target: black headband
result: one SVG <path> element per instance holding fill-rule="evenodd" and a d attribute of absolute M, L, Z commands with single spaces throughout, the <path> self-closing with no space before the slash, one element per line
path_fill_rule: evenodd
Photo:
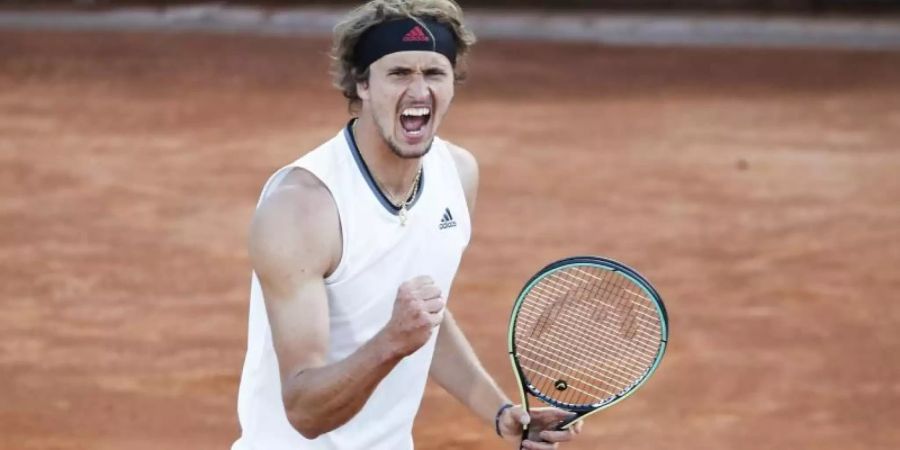
<path fill-rule="evenodd" d="M 432 51 L 444 55 L 454 67 L 456 63 L 456 42 L 452 31 L 449 26 L 430 18 L 405 18 L 381 23 L 370 28 L 361 35 L 354 49 L 354 65 L 359 72 L 363 72 L 374 62 L 386 55 L 403 51 Z"/>

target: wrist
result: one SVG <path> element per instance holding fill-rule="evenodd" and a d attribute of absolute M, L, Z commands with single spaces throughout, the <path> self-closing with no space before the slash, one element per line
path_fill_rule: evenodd
<path fill-rule="evenodd" d="M 407 355 L 403 353 L 401 347 L 391 335 L 387 329 L 382 329 L 372 340 L 373 345 L 377 348 L 378 353 L 383 361 L 388 362 L 395 362 L 400 360 Z"/>
<path fill-rule="evenodd" d="M 500 419 L 504 412 L 508 409 L 514 406 L 512 403 L 507 402 L 500 406 L 496 413 L 494 421 L 495 426 L 495 430 L 498 436 L 503 437 L 500 428 Z"/>

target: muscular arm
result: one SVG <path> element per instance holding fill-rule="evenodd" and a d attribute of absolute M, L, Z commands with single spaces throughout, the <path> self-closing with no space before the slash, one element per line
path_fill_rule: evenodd
<path fill-rule="evenodd" d="M 339 263 L 341 251 L 340 226 L 335 206 L 329 192 L 316 178 L 304 170 L 294 170 L 264 202 L 257 212 L 251 229 L 250 244 L 251 261 L 262 286 L 275 349 L 279 363 L 284 404 L 289 421 L 304 437 L 312 439 L 347 422 L 360 410 L 375 388 L 403 356 L 394 339 L 384 330 L 344 360 L 327 364 L 326 358 L 329 333 L 328 304 L 323 278 Z"/>
<path fill-rule="evenodd" d="M 452 395 L 463 403 L 478 416 L 492 424 L 496 412 L 508 399 L 480 363 L 471 346 L 449 311 L 446 315 L 436 342 L 435 352 L 430 372 L 434 380 Z M 470 214 L 473 217 L 478 181 L 478 170 L 477 163 L 472 155 L 464 149 L 451 145 L 450 149 L 453 154 L 466 196 Z"/>

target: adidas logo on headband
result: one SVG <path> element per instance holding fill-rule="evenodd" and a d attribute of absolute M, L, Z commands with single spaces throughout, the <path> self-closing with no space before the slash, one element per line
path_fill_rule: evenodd
<path fill-rule="evenodd" d="M 409 31 L 402 39 L 403 42 L 430 42 L 430 38 L 426 34 L 419 25 L 417 25 Z"/>
<path fill-rule="evenodd" d="M 457 57 L 457 47 L 456 36 L 451 24 L 440 22 L 430 17 L 424 16 L 415 18 L 405 17 L 386 21 L 371 27 L 360 36 L 353 51 L 353 63 L 357 70 L 361 73 L 377 60 L 389 54 L 405 51 L 432 51 L 445 56 L 455 68 Z"/>

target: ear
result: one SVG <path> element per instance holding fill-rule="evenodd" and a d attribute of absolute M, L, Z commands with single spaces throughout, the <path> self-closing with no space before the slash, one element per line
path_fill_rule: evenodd
<path fill-rule="evenodd" d="M 370 97 L 369 92 L 369 86 L 368 81 L 356 82 L 357 94 L 361 100 L 369 100 Z"/>

